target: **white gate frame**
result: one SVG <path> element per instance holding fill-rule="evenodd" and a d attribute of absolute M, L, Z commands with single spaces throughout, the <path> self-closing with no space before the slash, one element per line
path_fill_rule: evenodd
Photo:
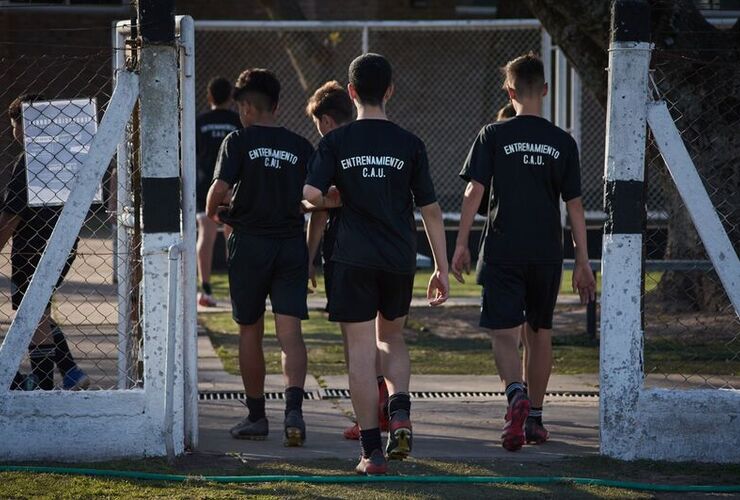
<path fill-rule="evenodd" d="M 605 170 L 605 211 L 607 217 L 603 242 L 602 273 L 600 372 L 600 433 L 602 454 L 622 459 L 649 459 L 722 462 L 740 462 L 740 390 L 673 390 L 644 388 L 642 306 L 644 174 L 646 127 L 648 122 L 661 153 L 737 314 L 740 303 L 740 263 L 705 190 L 664 102 L 651 102 L 648 90 L 648 74 L 651 54 L 649 8 L 646 3 L 618 0 L 615 4 L 612 20 L 612 40 L 609 52 L 609 84 Z"/>

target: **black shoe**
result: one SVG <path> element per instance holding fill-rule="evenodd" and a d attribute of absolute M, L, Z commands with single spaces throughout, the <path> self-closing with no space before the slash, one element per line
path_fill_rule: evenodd
<path fill-rule="evenodd" d="M 291 410 L 287 415 L 284 422 L 284 446 L 291 447 L 300 447 L 304 444 L 306 437 L 305 423 L 300 410 Z"/>

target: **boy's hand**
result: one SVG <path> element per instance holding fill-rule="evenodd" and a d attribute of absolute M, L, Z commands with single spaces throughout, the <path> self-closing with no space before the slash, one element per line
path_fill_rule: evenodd
<path fill-rule="evenodd" d="M 577 291 L 580 297 L 581 304 L 586 304 L 590 301 L 595 301 L 595 296 L 596 284 L 593 273 L 587 260 L 586 262 L 577 262 L 573 272 L 572 283 L 573 291 Z"/>
<path fill-rule="evenodd" d="M 470 273 L 471 257 L 469 249 L 467 245 L 457 245 L 452 259 L 451 266 L 452 273 L 456 280 L 461 283 L 465 283 L 462 273 L 468 274 Z"/>
<path fill-rule="evenodd" d="M 442 304 L 448 299 L 449 293 L 449 282 L 448 273 L 435 269 L 435 270 L 430 278 L 427 291 L 427 297 L 431 306 L 437 306 Z"/>
<path fill-rule="evenodd" d="M 313 262 L 310 262 L 308 266 L 308 272 L 309 280 L 311 284 L 308 288 L 308 294 L 314 294 L 317 288 L 317 283 L 315 275 L 315 266 Z"/>

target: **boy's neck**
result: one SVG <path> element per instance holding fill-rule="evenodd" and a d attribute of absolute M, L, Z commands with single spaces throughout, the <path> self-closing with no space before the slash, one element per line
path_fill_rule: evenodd
<path fill-rule="evenodd" d="M 512 101 L 517 116 L 527 115 L 541 117 L 542 115 L 542 99 L 527 99 L 522 101 Z"/>
<path fill-rule="evenodd" d="M 381 106 L 373 106 L 357 105 L 357 120 L 368 119 L 375 119 L 386 120 L 388 119 L 383 107 Z"/>
<path fill-rule="evenodd" d="M 272 127 L 278 126 L 277 123 L 276 116 L 270 113 L 266 113 L 259 116 L 251 125 L 255 126 L 259 126 Z"/>

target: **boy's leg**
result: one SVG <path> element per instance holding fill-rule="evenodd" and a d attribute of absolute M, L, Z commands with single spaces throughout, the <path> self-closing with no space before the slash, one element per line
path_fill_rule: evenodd
<path fill-rule="evenodd" d="M 248 325 L 239 325 L 240 338 L 239 341 L 239 366 L 242 379 L 247 397 L 256 398 L 262 398 L 264 395 L 265 365 L 263 348 L 262 344 L 264 332 L 264 315 L 255 323 Z"/>
<path fill-rule="evenodd" d="M 197 217 L 198 230 L 197 251 L 198 271 L 201 282 L 202 294 L 199 295 L 199 304 L 203 306 L 210 306 L 215 305 L 211 297 L 212 293 L 210 282 L 212 268 L 213 254 L 213 250 L 217 234 L 217 224 L 213 221 L 206 217 L 204 213 L 200 213 Z"/>
<path fill-rule="evenodd" d="M 377 380 L 375 374 L 375 359 L 376 355 L 375 338 L 375 320 L 356 323 L 341 323 L 341 327 L 346 339 L 349 364 L 349 381 L 352 403 L 358 423 L 361 429 L 370 429 L 378 427 L 378 416 L 377 412 L 378 400 Z"/>
<path fill-rule="evenodd" d="M 29 355 L 32 372 L 38 382 L 38 387 L 42 390 L 52 390 L 54 387 L 54 367 L 55 349 L 51 332 L 50 323 L 50 311 L 47 307 L 34 333 L 29 350 Z"/>
<path fill-rule="evenodd" d="M 540 328 L 536 333 L 530 325 L 526 324 L 525 328 L 527 340 L 526 342 L 529 348 L 529 361 L 526 375 L 529 397 L 533 407 L 542 407 L 551 372 L 552 364 L 552 351 L 551 334 L 552 330 Z"/>
<path fill-rule="evenodd" d="M 527 373 L 529 368 L 530 356 L 530 352 L 528 343 L 527 328 L 527 324 L 522 324 L 520 336 L 521 334 L 522 354 L 522 369 L 523 385 L 525 386 L 525 390 L 527 390 L 528 381 L 528 377 Z"/>

